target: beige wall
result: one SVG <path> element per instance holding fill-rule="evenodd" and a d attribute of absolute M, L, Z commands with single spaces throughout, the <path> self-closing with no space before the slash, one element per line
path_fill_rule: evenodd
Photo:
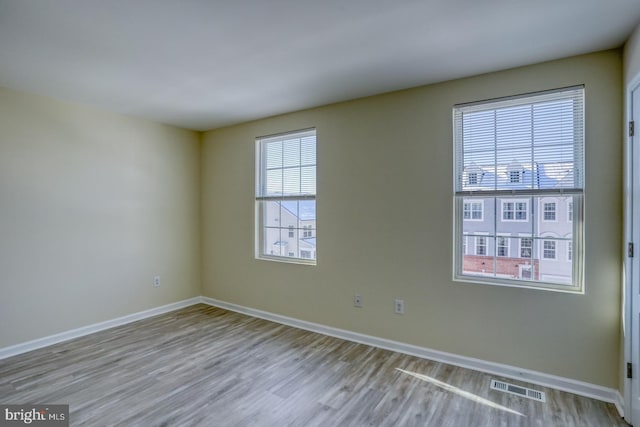
<path fill-rule="evenodd" d="M 200 295 L 199 180 L 199 137 L 197 133 L 0 88 L 0 348 Z M 151 287 L 153 275 L 161 275 L 161 288 Z"/>
<path fill-rule="evenodd" d="M 349 330 L 467 356 L 532 369 L 610 387 L 619 387 L 619 357 L 621 234 L 621 51 L 614 50 L 347 102 L 207 132 L 202 146 L 203 295 L 242 305 Z M 586 295 L 580 295 L 452 282 L 452 108 L 453 104 L 585 83 L 586 87 Z M 317 267 L 254 260 L 254 137 L 310 127 L 318 128 L 318 244 Z M 393 298 L 405 298 L 406 315 L 393 315 Z M 351 301 L 356 291 L 364 297 L 364 309 L 355 309 Z"/>

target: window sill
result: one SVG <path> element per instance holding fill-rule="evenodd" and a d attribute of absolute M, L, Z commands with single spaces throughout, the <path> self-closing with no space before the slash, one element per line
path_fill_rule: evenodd
<path fill-rule="evenodd" d="M 254 258 L 257 260 L 276 262 L 286 264 L 293 264 L 311 266 L 317 266 L 317 261 L 313 259 L 308 259 L 287 257 L 269 256 L 262 255 L 258 255 Z"/>

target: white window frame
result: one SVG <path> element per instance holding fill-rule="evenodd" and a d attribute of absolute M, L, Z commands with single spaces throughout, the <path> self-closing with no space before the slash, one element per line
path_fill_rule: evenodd
<path fill-rule="evenodd" d="M 558 205 L 557 201 L 546 201 L 542 200 L 540 201 L 541 207 L 540 212 L 541 210 L 542 221 L 547 222 L 557 222 L 558 214 Z M 553 214 L 553 219 L 548 219 L 546 218 L 546 214 L 552 212 Z M 553 210 L 551 210 L 547 211 L 547 205 L 553 205 Z"/>
<path fill-rule="evenodd" d="M 577 86 L 456 105 L 453 109 L 454 160 L 454 214 L 453 277 L 454 281 L 529 288 L 579 294 L 584 294 L 583 270 L 584 266 L 584 223 L 583 219 L 584 199 L 584 128 L 585 106 L 584 86 Z M 526 237 L 531 239 L 531 256 L 532 268 L 532 279 L 503 278 L 496 275 L 477 275 L 473 272 L 463 271 L 462 236 L 465 231 L 463 216 L 463 200 L 473 198 L 491 200 L 495 209 L 490 219 L 484 211 L 484 222 L 488 224 L 488 235 L 496 235 L 500 223 L 519 223 L 527 229 Z M 536 223 L 541 219 L 537 211 L 540 207 L 535 201 L 544 197 L 565 198 L 573 202 L 573 218 L 571 232 L 573 250 L 571 264 L 571 284 L 546 280 L 541 276 L 536 279 L 536 263 L 541 262 L 540 253 L 544 237 L 540 237 Z M 487 137 L 488 144 L 492 144 L 486 154 L 473 155 L 477 145 L 467 149 L 463 140 L 463 131 L 467 125 L 464 119 L 469 114 L 469 124 L 474 120 L 484 120 L 481 116 L 501 113 L 501 109 L 531 107 L 532 115 L 526 119 L 531 123 L 531 139 L 525 142 L 530 145 L 533 161 L 516 155 L 509 158 L 508 140 L 503 136 L 503 142 Z M 571 181 L 564 180 L 561 185 L 554 185 L 539 179 L 538 156 L 533 154 L 538 144 L 546 144 L 544 135 L 535 141 L 533 126 L 553 126 L 545 113 L 553 110 L 544 110 L 546 106 L 556 107 L 560 118 L 572 128 L 562 150 L 573 149 L 573 155 L 567 161 L 559 149 L 549 162 L 570 163 Z M 490 179 L 485 179 L 481 185 L 469 185 L 467 172 L 469 167 L 488 171 Z M 525 217 L 518 218 L 516 205 L 504 220 L 504 203 L 515 203 L 520 198 L 527 202 Z M 517 186 L 511 180 L 507 163 L 512 160 L 522 163 L 522 168 Z M 507 168 L 506 185 L 503 177 L 500 182 L 499 173 Z M 564 248 L 556 244 L 556 259 Z M 523 173 L 531 173 L 531 179 L 527 180 Z M 558 221 L 558 210 L 560 206 L 556 203 L 556 221 Z M 520 243 L 517 255 L 522 255 L 522 248 Z M 541 115 L 536 116 L 534 111 L 543 111 Z M 497 164 L 501 155 L 504 161 Z M 545 177 L 553 176 L 545 173 Z"/>
<path fill-rule="evenodd" d="M 256 139 L 255 177 L 256 181 L 255 214 L 255 255 L 256 259 L 308 265 L 316 265 L 316 249 L 310 251 L 312 258 L 303 258 L 298 250 L 298 256 L 291 257 L 288 250 L 283 254 L 277 255 L 265 252 L 265 228 L 277 228 L 288 235 L 291 229 L 280 224 L 276 227 L 265 227 L 266 209 L 266 202 L 275 202 L 316 200 L 316 192 L 297 193 L 289 194 L 284 192 L 276 194 L 269 194 L 266 188 L 267 178 L 266 180 L 267 168 L 264 158 L 264 152 L 266 144 L 298 138 L 314 137 L 314 148 L 317 153 L 317 134 L 314 128 L 255 138 Z M 302 168 L 315 167 L 317 177 L 317 161 L 310 163 L 304 163 L 300 158 L 300 163 L 292 168 L 300 167 L 302 177 Z M 293 228 L 300 230 L 300 220 L 298 217 L 298 226 Z M 283 164 L 281 170 L 289 168 Z M 317 230 L 317 221 L 313 229 Z M 298 242 L 300 237 L 298 234 Z"/>
<path fill-rule="evenodd" d="M 480 222 L 484 220 L 484 200 L 478 200 L 476 201 L 472 200 L 465 200 L 463 205 L 463 219 L 466 221 L 475 221 Z M 479 218 L 473 218 L 474 213 L 479 212 Z M 469 213 L 469 218 L 464 218 L 464 217 L 467 212 Z M 474 209 L 474 205 L 479 207 L 479 209 Z M 468 205 L 469 209 L 466 209 Z"/>
<path fill-rule="evenodd" d="M 527 222 L 529 219 L 529 199 L 501 199 L 500 220 L 503 222 Z M 513 204 L 513 209 L 509 211 L 513 213 L 513 219 L 505 219 L 505 204 Z M 520 203 L 525 203 L 525 210 L 516 209 L 516 204 Z M 517 219 L 517 212 L 525 212 L 525 219 Z"/>

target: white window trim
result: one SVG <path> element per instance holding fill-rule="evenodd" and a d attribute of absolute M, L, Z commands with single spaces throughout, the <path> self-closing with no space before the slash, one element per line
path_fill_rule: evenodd
<path fill-rule="evenodd" d="M 563 88 L 484 101 L 473 102 L 454 106 L 453 116 L 454 120 L 454 191 L 455 205 L 453 259 L 453 280 L 457 282 L 474 283 L 554 291 L 563 293 L 584 294 L 584 256 L 584 221 L 582 221 L 584 208 L 584 128 L 585 104 L 584 85 Z M 575 107 L 574 111 L 575 129 L 574 151 L 577 156 L 574 161 L 574 186 L 556 191 L 552 188 L 539 189 L 519 188 L 506 190 L 486 188 L 465 188 L 464 172 L 466 167 L 462 137 L 462 115 L 476 112 L 521 105 L 530 105 L 544 102 L 565 99 L 573 99 Z M 541 276 L 536 280 L 529 281 L 515 280 L 507 280 L 495 277 L 480 277 L 463 271 L 463 257 L 460 253 L 461 238 L 463 231 L 462 208 L 462 199 L 470 196 L 494 199 L 498 208 L 497 200 L 506 197 L 522 196 L 532 200 L 539 197 L 569 197 L 574 201 L 572 234 L 573 238 L 572 282 L 565 284 L 544 281 Z M 524 219 L 503 220 L 502 205 L 500 211 L 495 213 L 495 226 L 500 222 L 524 222 Z M 532 258 L 536 260 L 536 251 L 540 249 L 540 237 L 527 235 L 533 239 Z M 528 223 L 538 219 L 533 205 L 529 204 L 527 218 Z M 556 258 L 558 255 L 558 247 L 556 247 Z M 538 232 L 532 229 L 533 235 Z"/>
<path fill-rule="evenodd" d="M 313 258 L 309 259 L 300 257 L 290 257 L 286 255 L 276 255 L 268 254 L 263 252 L 264 244 L 264 223 L 265 211 L 264 206 L 266 201 L 284 201 L 288 200 L 293 201 L 316 200 L 316 194 L 283 195 L 276 197 L 271 197 L 263 196 L 261 187 L 264 179 L 264 169 L 262 163 L 263 159 L 262 150 L 263 144 L 280 139 L 284 139 L 288 137 L 302 137 L 313 135 L 316 137 L 316 153 L 317 151 L 317 133 L 315 128 L 297 130 L 273 135 L 258 137 L 255 140 L 255 186 L 256 190 L 255 199 L 255 240 L 254 247 L 256 259 L 268 261 L 272 261 L 290 264 L 317 265 L 317 260 L 315 256 L 317 249 L 312 250 Z M 280 225 L 278 228 L 288 233 L 289 229 Z M 317 173 L 317 159 L 316 161 L 316 175 Z M 317 223 L 314 229 L 317 230 Z"/>

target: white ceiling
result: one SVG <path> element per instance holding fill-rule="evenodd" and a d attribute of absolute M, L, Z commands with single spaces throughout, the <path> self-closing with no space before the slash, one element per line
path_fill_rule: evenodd
<path fill-rule="evenodd" d="M 0 86 L 92 105 L 187 128 L 204 130 L 282 113 L 405 88 L 621 46 L 640 21 L 640 0 L 207 0 L 0 0 Z"/>

